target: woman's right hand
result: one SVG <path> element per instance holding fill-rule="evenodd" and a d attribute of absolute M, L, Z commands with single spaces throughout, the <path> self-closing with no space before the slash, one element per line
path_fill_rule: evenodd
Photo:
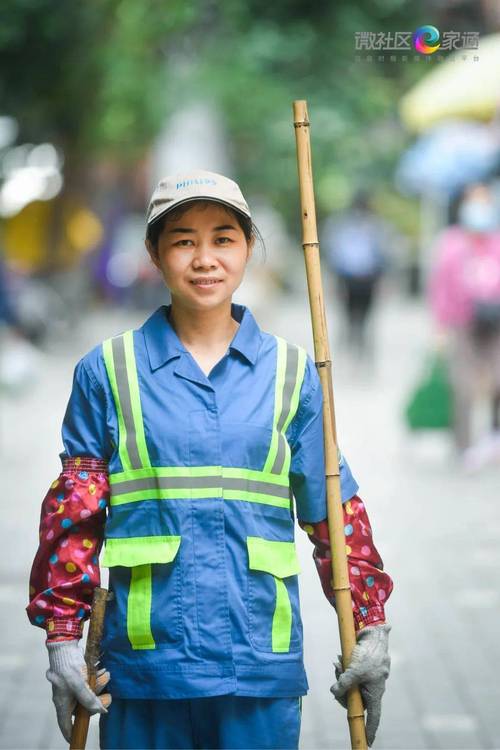
<path fill-rule="evenodd" d="M 109 693 L 98 697 L 110 678 L 110 673 L 104 669 L 97 670 L 96 693 L 90 689 L 87 679 L 87 666 L 85 662 L 84 655 L 79 645 L 79 640 L 70 640 L 46 643 L 49 655 L 50 666 L 46 673 L 46 677 L 52 684 L 52 695 L 56 710 L 58 725 L 65 739 L 69 743 L 71 739 L 72 727 L 72 715 L 76 709 L 77 703 L 81 704 L 90 714 L 99 713 L 106 713 L 112 699 Z"/>

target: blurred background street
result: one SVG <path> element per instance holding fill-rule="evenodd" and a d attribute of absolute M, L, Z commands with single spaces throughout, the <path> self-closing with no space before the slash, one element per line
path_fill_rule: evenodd
<path fill-rule="evenodd" d="M 308 104 L 323 285 L 330 337 L 339 440 L 365 500 L 376 544 L 395 586 L 386 606 L 392 661 L 375 748 L 409 750 L 500 748 L 500 640 L 500 277 L 500 6 L 495 0 L 349 1 L 312 5 L 291 2 L 174 0 L 167 5 L 151 0 L 96 0 L 92 4 L 3 1 L 0 13 L 0 467 L 4 492 L 0 546 L 0 750 L 64 748 L 52 705 L 43 630 L 32 626 L 26 615 L 29 570 L 37 548 L 40 505 L 60 469 L 60 429 L 77 360 L 103 339 L 140 324 L 171 297 L 144 248 L 146 202 L 163 175 L 200 168 L 225 174 L 239 182 L 262 238 L 233 301 L 248 305 L 263 329 L 305 346 L 314 359 L 303 259 L 292 101 L 305 98 Z M 303 702 L 301 748 L 348 748 L 347 717 L 330 692 L 339 644 L 336 616 L 320 588 L 309 539 L 297 526 L 306 666 L 311 690 Z M 94 716 L 88 747 L 98 748 L 97 720 Z"/>

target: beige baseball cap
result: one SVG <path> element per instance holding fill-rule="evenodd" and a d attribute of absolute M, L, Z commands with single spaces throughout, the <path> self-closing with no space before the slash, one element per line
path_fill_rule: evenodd
<path fill-rule="evenodd" d="M 173 208 L 192 200 L 210 199 L 231 207 L 251 218 L 250 210 L 237 183 L 230 179 L 220 174 L 204 170 L 196 170 L 191 172 L 174 174 L 161 179 L 154 191 L 149 203 L 147 214 L 147 224 L 150 225 Z"/>

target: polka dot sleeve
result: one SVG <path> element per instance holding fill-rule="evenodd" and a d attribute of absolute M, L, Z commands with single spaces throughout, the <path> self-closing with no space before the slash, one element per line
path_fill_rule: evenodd
<path fill-rule="evenodd" d="M 106 507 L 109 501 L 109 488 L 107 462 L 100 459 L 81 457 L 63 459 L 63 471 L 50 487 L 42 503 L 39 532 L 39 546 L 32 565 L 29 588 L 29 605 L 25 608 L 31 624 L 46 629 L 47 641 L 81 639 L 83 621 L 89 617 L 94 587 L 100 584 L 100 572 L 98 559 L 103 540 Z"/>
<path fill-rule="evenodd" d="M 371 526 L 364 503 L 356 494 L 343 505 L 347 558 L 355 627 L 356 632 L 368 625 L 381 624 L 385 622 L 384 605 L 393 590 L 393 581 L 383 568 L 383 562 L 373 542 Z M 328 523 L 326 519 L 315 523 L 309 523 L 299 520 L 299 525 L 307 534 L 314 545 L 313 556 L 325 595 L 331 604 L 335 607 L 331 565 L 331 553 Z"/>

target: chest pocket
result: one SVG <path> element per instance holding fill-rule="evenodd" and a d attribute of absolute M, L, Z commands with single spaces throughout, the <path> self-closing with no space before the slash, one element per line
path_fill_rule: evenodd
<path fill-rule="evenodd" d="M 153 536 L 126 538 L 108 538 L 101 566 L 110 568 L 110 589 L 116 594 L 107 607 L 104 640 L 107 645 L 118 645 L 126 643 L 134 650 L 154 649 L 160 646 L 178 642 L 182 636 L 182 614 L 180 564 L 178 553 L 181 541 L 181 536 Z"/>
<path fill-rule="evenodd" d="M 248 599 L 249 629 L 250 638 L 254 647 L 262 651 L 287 653 L 302 650 L 302 624 L 300 616 L 298 581 L 300 567 L 294 542 L 272 541 L 261 537 L 249 536 L 247 542 L 249 573 Z"/>

